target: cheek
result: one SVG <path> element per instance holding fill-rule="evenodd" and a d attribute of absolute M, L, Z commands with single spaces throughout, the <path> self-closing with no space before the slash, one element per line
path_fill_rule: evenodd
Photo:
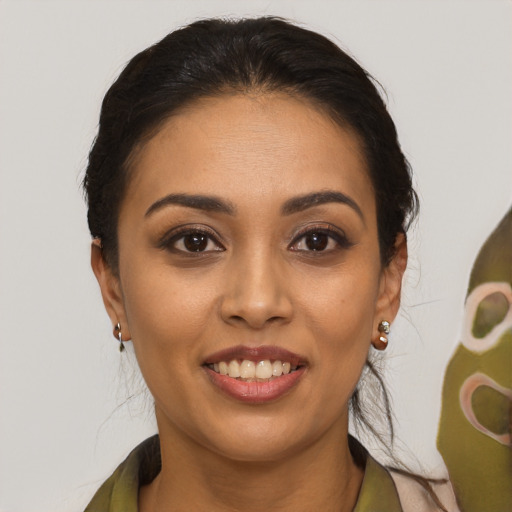
<path fill-rule="evenodd" d="M 147 361 L 152 367 L 179 356 L 192 362 L 198 359 L 198 342 L 207 330 L 215 308 L 215 288 L 209 275 L 192 276 L 181 271 L 174 271 L 168 267 L 156 265 L 146 265 L 143 272 L 128 271 L 123 281 L 123 289 L 126 312 L 130 330 L 142 371 Z"/>
<path fill-rule="evenodd" d="M 144 271 L 132 275 L 123 287 L 126 312 L 138 365 L 157 406 L 161 408 L 176 421 L 187 425 L 187 412 L 194 401 L 191 392 L 202 372 L 201 359 L 204 354 L 204 346 L 205 333 L 213 332 L 209 323 L 212 316 L 212 296 L 214 288 L 207 285 L 203 278 L 201 289 L 188 279 L 186 283 L 183 274 L 175 275 L 167 269 L 150 268 L 146 267 Z"/>
<path fill-rule="evenodd" d="M 343 338 L 354 336 L 359 332 L 371 335 L 375 310 L 378 296 L 380 268 L 378 264 L 371 261 L 360 261 L 350 265 L 342 265 L 320 279 L 314 275 L 298 284 L 299 289 L 297 296 L 301 303 L 300 308 L 307 311 L 306 315 L 310 322 L 322 330 L 326 330 Z"/>
<path fill-rule="evenodd" d="M 328 374 L 333 381 L 350 391 L 356 384 L 363 366 L 366 360 L 372 337 L 375 311 L 378 294 L 379 274 L 379 264 L 362 264 L 349 267 L 341 268 L 330 276 L 328 280 L 308 282 L 309 294 L 304 290 L 302 296 L 308 298 L 301 305 L 307 330 L 314 333 L 318 364 L 322 366 L 322 371 Z M 337 394 L 339 389 L 333 390 Z"/>

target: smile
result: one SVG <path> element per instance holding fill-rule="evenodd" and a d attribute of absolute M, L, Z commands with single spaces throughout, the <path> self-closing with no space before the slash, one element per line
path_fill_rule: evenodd
<path fill-rule="evenodd" d="M 287 361 L 276 360 L 272 361 L 268 359 L 255 362 L 247 359 L 240 361 L 234 359 L 228 362 L 224 361 L 207 365 L 210 369 L 219 374 L 231 377 L 240 381 L 251 382 L 264 382 L 290 373 L 297 370 L 298 366 Z"/>
<path fill-rule="evenodd" d="M 287 394 L 298 384 L 302 376 L 306 373 L 307 363 L 305 359 L 293 353 L 275 346 L 265 346 L 254 348 L 242 346 L 236 346 L 209 356 L 203 366 L 211 382 L 225 394 L 240 401 L 251 403 L 264 403 L 276 400 Z"/>

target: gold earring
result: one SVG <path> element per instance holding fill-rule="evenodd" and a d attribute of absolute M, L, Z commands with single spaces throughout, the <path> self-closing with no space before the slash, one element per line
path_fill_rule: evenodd
<path fill-rule="evenodd" d="M 114 337 L 117 337 L 120 345 L 119 346 L 119 351 L 122 352 L 125 350 L 124 344 L 122 339 L 122 335 L 121 326 L 119 322 L 118 322 L 114 329 Z M 117 332 L 117 336 L 116 335 Z"/>
<path fill-rule="evenodd" d="M 388 344 L 388 340 L 387 336 L 390 332 L 390 322 L 384 320 L 379 323 L 378 328 L 380 335 L 377 340 L 373 344 L 376 350 L 385 350 Z"/>

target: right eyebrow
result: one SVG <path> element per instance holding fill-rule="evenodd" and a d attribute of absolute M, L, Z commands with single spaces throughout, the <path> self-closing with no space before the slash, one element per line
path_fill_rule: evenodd
<path fill-rule="evenodd" d="M 170 194 L 153 203 L 147 210 L 145 214 L 146 218 L 164 207 L 172 205 L 178 205 L 206 211 L 223 213 L 234 216 L 236 209 L 231 203 L 214 196 L 199 195 L 179 194 Z"/>
<path fill-rule="evenodd" d="M 365 219 L 362 211 L 356 201 L 349 196 L 336 190 L 326 190 L 307 194 L 302 196 L 294 197 L 286 201 L 282 207 L 282 215 L 289 215 L 306 210 L 306 209 L 329 203 L 338 203 L 346 205 L 356 212 L 363 222 L 364 223 Z"/>

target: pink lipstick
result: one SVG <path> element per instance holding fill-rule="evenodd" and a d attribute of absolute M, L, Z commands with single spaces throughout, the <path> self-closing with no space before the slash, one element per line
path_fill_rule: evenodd
<path fill-rule="evenodd" d="M 212 354 L 206 358 L 203 367 L 211 382 L 221 391 L 231 397 L 244 402 L 255 404 L 260 404 L 277 400 L 293 389 L 299 382 L 306 372 L 307 366 L 306 358 L 282 348 L 275 346 L 250 347 L 239 345 Z"/>

